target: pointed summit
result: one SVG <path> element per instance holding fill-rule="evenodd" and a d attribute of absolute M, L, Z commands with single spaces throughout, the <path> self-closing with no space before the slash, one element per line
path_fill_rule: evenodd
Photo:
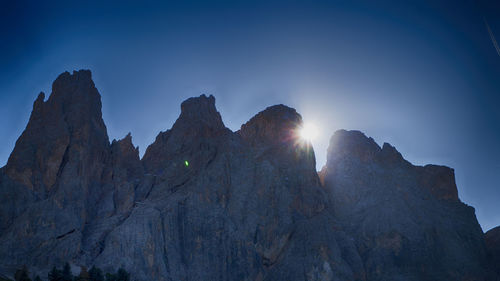
<path fill-rule="evenodd" d="M 381 150 L 380 148 L 373 139 L 368 137 L 360 131 L 352 130 L 353 131 L 341 130 L 337 130 L 331 138 L 330 141 L 327 153 L 327 161 L 335 161 L 332 159 L 340 159 L 345 157 L 357 159 L 364 162 L 373 160 L 375 157 Z"/>
<path fill-rule="evenodd" d="M 52 93 L 48 99 L 41 92 L 33 104 L 33 111 L 26 129 L 18 140 L 7 166 L 0 169 L 0 247 L 0 276 L 13 274 L 15 269 L 27 264 L 34 274 L 46 274 L 52 266 L 68 260 L 75 266 L 94 266 L 112 270 L 112 266 L 123 266 L 134 280 L 381 280 L 498 280 L 487 272 L 499 262 L 499 230 L 489 231 L 485 237 L 476 219 L 473 208 L 461 203 L 457 196 L 453 169 L 437 165 L 413 166 L 390 144 L 379 145 L 359 131 L 339 131 L 331 138 L 327 163 L 320 174 L 323 187 L 319 183 L 312 146 L 296 133 L 302 126 L 302 118 L 294 109 L 283 105 L 272 106 L 257 114 L 235 133 L 225 128 L 212 96 L 191 98 L 182 103 L 180 116 L 171 129 L 160 133 L 141 161 L 130 134 L 110 145 L 101 115 L 101 100 L 88 70 L 60 74 L 54 83 Z"/>
<path fill-rule="evenodd" d="M 118 178 L 123 179 L 134 178 L 138 178 L 142 175 L 143 171 L 142 165 L 140 161 L 139 154 L 139 149 L 133 145 L 131 133 L 128 133 L 123 139 L 117 140 L 113 140 L 111 147 L 111 157 L 113 165 L 113 177 L 116 181 Z"/>
<path fill-rule="evenodd" d="M 235 133 L 240 135 L 244 143 L 258 150 L 264 150 L 267 155 L 272 154 L 274 160 L 283 163 L 294 163 L 310 173 L 316 178 L 316 161 L 314 151 L 310 143 L 303 140 L 300 136 L 299 131 L 303 124 L 301 115 L 294 109 L 282 104 L 268 107 L 254 116 L 249 121 L 242 125 L 240 130 Z"/>
<path fill-rule="evenodd" d="M 242 125 L 240 130 L 238 131 L 244 140 L 253 145 L 261 143 L 274 144 L 279 144 L 292 143 L 296 137 L 295 134 L 296 130 L 302 125 L 302 117 L 292 108 L 291 108 L 282 104 L 271 106 L 260 112 L 253 117 L 246 123 Z"/>
<path fill-rule="evenodd" d="M 138 147 L 134 147 L 133 143 L 132 142 L 132 136 L 130 132 L 125 136 L 125 137 L 119 140 L 113 140 L 112 144 L 111 145 L 111 150 L 114 156 L 115 155 L 119 155 L 123 158 L 127 158 L 131 161 L 139 161 L 139 151 Z"/>
<path fill-rule="evenodd" d="M 207 97 L 205 94 L 198 97 L 193 97 L 186 100 L 181 104 L 181 114 L 172 127 L 172 131 L 182 131 L 182 134 L 193 135 L 197 135 L 199 134 L 204 135 L 218 132 L 219 131 L 225 129 L 222 119 L 215 106 L 215 98 L 211 95 Z"/>
<path fill-rule="evenodd" d="M 455 179 L 454 169 L 445 166 L 435 165 L 427 165 L 422 167 L 418 166 L 415 167 L 417 171 L 418 177 L 418 182 L 422 188 L 427 189 L 436 199 L 455 201 L 455 202 L 460 201 L 458 196 L 458 192 L 456 184 Z"/>
<path fill-rule="evenodd" d="M 181 105 L 181 114 L 174 124 L 171 129 L 164 132 L 160 132 L 153 143 L 147 148 L 143 158 L 143 162 L 146 170 L 156 172 L 164 169 L 174 155 L 178 155 L 180 152 L 193 151 L 197 150 L 200 144 L 210 146 L 213 140 L 230 132 L 225 126 L 220 115 L 215 106 L 215 98 L 212 96 L 201 95 L 201 96 L 187 99 Z"/>
<path fill-rule="evenodd" d="M 102 132 L 106 131 L 102 117 L 101 106 L 101 97 L 92 80 L 91 72 L 88 70 L 81 70 L 77 71 L 73 71 L 73 75 L 68 72 L 61 73 L 52 85 L 52 93 L 46 103 L 50 110 L 55 110 L 66 116 L 69 127 L 80 126 L 88 122 Z"/>
<path fill-rule="evenodd" d="M 30 188 L 41 190 L 49 190 L 53 186 L 68 162 L 77 161 L 94 162 L 93 157 L 104 157 L 109 147 L 109 142 L 106 127 L 102 118 L 101 107 L 101 98 L 91 78 L 91 72 L 87 70 L 73 71 L 73 75 L 65 71 L 53 82 L 51 95 L 46 102 L 43 91 L 35 100 L 30 118 L 25 130 L 19 138 L 6 166 L 6 174 L 12 179 Z M 91 168 L 97 165 L 90 165 Z"/>
<path fill-rule="evenodd" d="M 186 100 L 181 104 L 181 114 L 180 118 L 186 118 L 203 121 L 209 125 L 211 120 L 215 124 L 222 123 L 220 115 L 217 111 L 215 105 L 215 99 L 213 95 L 207 96 L 203 94 L 198 97 L 193 97 Z"/>
<path fill-rule="evenodd" d="M 389 164 L 399 164 L 405 161 L 402 156 L 400 152 L 393 146 L 390 144 L 385 142 L 382 147 L 381 151 L 380 152 L 380 160 Z"/>

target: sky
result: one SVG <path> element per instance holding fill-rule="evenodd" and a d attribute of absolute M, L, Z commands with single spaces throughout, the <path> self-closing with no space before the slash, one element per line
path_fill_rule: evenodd
<path fill-rule="evenodd" d="M 50 94 L 52 81 L 63 71 L 91 69 L 96 86 L 102 95 L 103 115 L 111 139 L 120 139 L 131 131 L 134 144 L 139 146 L 141 155 L 159 132 L 170 128 L 180 113 L 180 103 L 188 97 L 210 94 L 216 96 L 216 105 L 227 127 L 235 131 L 258 112 L 273 104 L 284 104 L 297 109 L 305 121 L 316 125 L 320 134 L 313 140 L 318 170 L 325 164 L 329 138 L 338 129 L 359 129 L 382 145 L 385 141 L 395 146 L 407 160 L 417 165 L 438 164 L 454 167 L 460 199 L 473 207 L 484 232 L 500 223 L 500 52 L 495 46 L 500 38 L 500 1 L 292 1 L 235 1 L 15 1 L 0 4 L 0 166 L 5 165 L 17 139 L 27 124 L 34 100 L 40 91 Z"/>

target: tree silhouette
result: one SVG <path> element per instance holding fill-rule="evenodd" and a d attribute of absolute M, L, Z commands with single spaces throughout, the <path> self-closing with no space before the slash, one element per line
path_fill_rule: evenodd
<path fill-rule="evenodd" d="M 31 281 L 31 279 L 29 277 L 29 273 L 27 268 L 25 264 L 21 269 L 16 270 L 14 278 L 15 278 L 15 281 Z"/>
<path fill-rule="evenodd" d="M 73 275 L 71 271 L 71 267 L 70 267 L 69 263 L 66 262 L 63 268 L 62 274 L 62 278 L 61 281 L 73 281 Z"/>
<path fill-rule="evenodd" d="M 90 281 L 90 275 L 85 266 L 82 266 L 81 269 L 80 273 L 76 278 L 75 276 L 75 281 Z"/>
<path fill-rule="evenodd" d="M 125 269 L 121 268 L 120 267 L 116 274 L 116 281 L 130 281 L 130 275 Z"/>
<path fill-rule="evenodd" d="M 115 274 L 111 273 L 107 273 L 105 274 L 106 278 L 106 281 L 117 281 L 117 276 Z"/>
<path fill-rule="evenodd" d="M 54 266 L 50 272 L 48 274 L 48 280 L 51 281 L 62 281 L 62 272 L 59 270 Z"/>
<path fill-rule="evenodd" d="M 92 267 L 89 271 L 89 273 L 90 281 L 105 281 L 103 273 L 101 269 L 94 266 L 92 266 Z"/>
<path fill-rule="evenodd" d="M 121 268 L 115 273 L 106 273 L 106 281 L 130 281 L 130 275 L 125 269 Z"/>
<path fill-rule="evenodd" d="M 58 269 L 55 265 L 47 275 L 49 281 L 130 281 L 130 273 L 125 270 L 126 269 L 120 267 L 115 273 L 107 273 L 104 275 L 102 270 L 94 265 L 89 271 L 85 266 L 82 266 L 80 272 L 78 276 L 73 276 L 70 265 L 66 262 L 62 270 Z M 32 281 L 29 277 L 29 272 L 27 266 L 24 266 L 20 269 L 16 270 L 14 277 L 15 281 Z M 37 274 L 33 281 L 43 281 Z M 0 277 L 0 281 L 12 281 L 9 279 L 4 279 Z"/>

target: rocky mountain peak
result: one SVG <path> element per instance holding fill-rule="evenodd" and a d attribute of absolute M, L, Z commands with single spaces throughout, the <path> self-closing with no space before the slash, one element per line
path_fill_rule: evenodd
<path fill-rule="evenodd" d="M 139 151 L 138 147 L 134 147 L 133 143 L 132 142 L 132 137 L 130 131 L 123 139 L 117 140 L 113 140 L 111 147 L 112 147 L 112 151 L 116 151 L 118 153 L 132 157 L 138 160 L 139 160 Z"/>
<path fill-rule="evenodd" d="M 136 177 L 136 178 L 140 177 L 143 169 L 140 161 L 139 152 L 139 148 L 134 146 L 132 142 L 132 137 L 130 132 L 123 139 L 117 140 L 113 140 L 111 147 L 111 158 L 115 169 L 114 174 L 114 178 L 119 172 L 121 177 L 126 178 Z"/>
<path fill-rule="evenodd" d="M 198 97 L 193 97 L 186 100 L 181 104 L 181 113 L 178 119 L 174 125 L 173 130 L 178 128 L 186 129 L 186 126 L 194 126 L 197 128 L 204 128 L 204 130 L 215 131 L 220 130 L 225 128 L 220 115 L 215 106 L 215 98 L 211 95 L 207 97 L 205 94 Z"/>
<path fill-rule="evenodd" d="M 34 103 L 30 119 L 25 130 L 19 138 L 6 166 L 6 173 L 10 178 L 31 188 L 44 190 L 49 189 L 55 184 L 58 173 L 60 174 L 68 161 L 71 162 L 72 158 L 81 160 L 90 161 L 90 154 L 100 158 L 105 157 L 106 152 L 109 148 L 109 142 L 101 111 L 101 98 L 92 80 L 90 70 L 73 71 L 73 75 L 66 71 L 57 77 L 52 86 L 52 92 L 48 100 L 44 102 L 45 96 L 44 92 L 40 93 Z M 82 158 L 77 157 L 75 153 L 81 154 Z"/>
<path fill-rule="evenodd" d="M 45 94 L 44 92 L 40 92 L 35 101 L 33 107 L 33 111 L 34 111 L 40 107 L 41 107 L 45 100 Z"/>
<path fill-rule="evenodd" d="M 500 226 L 498 226 L 496 227 L 491 229 L 485 233 L 485 239 L 488 246 L 495 244 L 498 249 L 500 250 Z"/>
<path fill-rule="evenodd" d="M 48 100 L 60 102 L 66 102 L 68 105 L 75 101 L 77 101 L 80 99 L 85 99 L 91 102 L 96 102 L 100 103 L 100 95 L 94 90 L 95 86 L 93 82 L 91 72 L 88 70 L 78 70 L 80 71 L 75 71 L 71 74 L 67 71 L 59 75 L 56 79 L 52 84 L 52 93 Z"/>
<path fill-rule="evenodd" d="M 433 165 L 419 166 L 415 166 L 405 160 L 399 151 L 393 146 L 388 143 L 384 143 L 381 149 L 373 139 L 366 136 L 361 131 L 352 131 L 340 130 L 335 132 L 330 141 L 327 158 L 327 163 L 319 175 L 323 182 L 329 170 L 334 171 L 339 164 L 344 165 L 343 163 L 350 162 L 350 165 L 379 165 L 385 169 L 389 170 L 398 169 L 405 169 L 408 174 L 414 174 L 416 181 L 420 187 L 430 192 L 435 198 L 448 200 L 459 201 L 458 196 L 453 169 L 443 166 Z"/>
<path fill-rule="evenodd" d="M 272 106 L 257 114 L 234 133 L 225 127 L 215 107 L 215 97 L 205 95 L 185 100 L 181 106 L 181 114 L 171 129 L 161 132 L 140 161 L 138 148 L 134 147 L 131 134 L 109 144 L 105 126 L 101 116 L 101 100 L 92 80 L 90 71 L 83 70 L 59 75 L 47 102 L 42 92 L 35 101 L 28 125 L 18 140 L 6 167 L 0 169 L 0 209 L 0 276 L 12 276 L 17 268 L 27 264 L 33 274 L 45 276 L 51 268 L 68 262 L 73 266 L 98 266 L 110 272 L 120 266 L 130 272 L 133 280 L 336 280 L 340 281 L 409 280 L 498 280 L 491 270 L 498 270 L 500 230 L 491 230 L 484 236 L 472 208 L 458 201 L 453 169 L 437 165 L 413 166 L 391 145 L 385 142 L 382 147 L 359 131 L 338 130 L 331 138 L 326 165 L 320 173 L 322 187 L 318 180 L 312 147 L 298 136 L 297 131 L 302 125 L 302 117 L 293 109 L 283 105 Z"/>
<path fill-rule="evenodd" d="M 346 157 L 351 158 L 355 158 L 364 162 L 370 161 L 374 159 L 375 157 L 381 150 L 380 148 L 373 139 L 366 136 L 366 135 L 359 131 L 354 130 L 350 131 L 344 130 L 337 130 L 333 135 L 330 140 L 329 146 L 327 152 L 327 159 L 338 159 Z"/>
<path fill-rule="evenodd" d="M 49 110 L 55 110 L 64 115 L 67 122 L 70 127 L 80 126 L 89 122 L 103 133 L 107 134 L 104 123 L 102 120 L 101 103 L 101 97 L 94 84 L 90 70 L 79 70 L 72 73 L 66 72 L 62 73 L 54 82 L 52 86 L 52 93 L 46 103 Z"/>
<path fill-rule="evenodd" d="M 456 188 L 454 169 L 445 166 L 433 165 L 427 165 L 422 167 L 416 166 L 420 186 L 430 191 L 430 192 L 435 198 L 446 200 L 459 201 L 457 187 Z"/>
<path fill-rule="evenodd" d="M 218 138 L 231 132 L 225 126 L 220 115 L 215 106 L 215 98 L 211 96 L 202 95 L 188 99 L 181 103 L 181 114 L 174 124 L 171 129 L 164 132 L 160 132 L 153 143 L 147 148 L 142 160 L 146 169 L 155 173 L 164 169 L 174 156 L 179 154 L 179 150 L 184 153 L 198 149 L 200 145 L 207 146 Z"/>
<path fill-rule="evenodd" d="M 395 147 L 387 143 L 380 148 L 372 138 L 368 138 L 362 132 L 339 130 L 332 136 L 328 152 L 327 163 L 319 174 L 322 185 L 330 194 L 335 215 L 347 227 L 346 232 L 355 239 L 362 258 L 366 266 L 366 280 L 395 280 L 393 276 L 412 276 L 416 280 L 466 280 L 462 277 L 476 275 L 476 280 L 491 280 L 484 277 L 489 274 L 484 267 L 484 248 L 482 240 L 482 232 L 475 217 L 473 208 L 461 203 L 458 198 L 453 169 L 437 165 L 415 166 L 405 160 Z M 435 270 L 437 264 L 447 271 Z M 457 230 L 460 236 L 449 235 Z M 476 237 L 468 240 L 462 237 Z M 412 266 L 418 264 L 418 268 Z"/>
<path fill-rule="evenodd" d="M 281 144 L 292 143 L 298 139 L 297 131 L 302 124 L 302 117 L 294 109 L 281 104 L 277 105 L 271 106 L 260 112 L 250 119 L 247 123 L 243 124 L 238 132 L 244 140 L 253 145 L 262 144 Z"/>
<path fill-rule="evenodd" d="M 65 88 L 70 84 L 74 83 L 78 81 L 85 83 L 91 82 L 92 80 L 92 75 L 90 70 L 86 70 L 83 69 L 79 70 L 75 70 L 71 73 L 67 71 L 66 71 L 62 73 L 54 80 L 53 85 L 52 85 L 54 89 L 59 89 L 60 87 Z"/>
<path fill-rule="evenodd" d="M 492 229 L 491 229 L 485 233 L 485 240 L 486 246 L 488 253 L 489 259 L 491 260 L 493 265 L 499 265 L 493 268 L 500 276 L 500 226 L 498 226 Z"/>
<path fill-rule="evenodd" d="M 384 143 L 381 150 L 379 154 L 379 161 L 386 163 L 384 164 L 393 165 L 403 165 L 403 163 L 409 163 L 405 161 L 403 157 L 401 154 L 395 147 L 388 143 Z"/>
<path fill-rule="evenodd" d="M 215 98 L 212 94 L 207 97 L 204 93 L 198 97 L 192 97 L 187 99 L 181 103 L 181 114 L 187 114 L 193 116 L 197 116 L 202 118 L 205 117 L 205 118 L 216 113 L 215 102 Z"/>

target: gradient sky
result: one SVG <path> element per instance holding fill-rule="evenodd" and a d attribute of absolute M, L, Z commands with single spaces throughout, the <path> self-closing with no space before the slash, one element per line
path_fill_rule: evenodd
<path fill-rule="evenodd" d="M 412 163 L 421 165 L 431 163 L 454 167 L 461 200 L 474 207 L 484 231 L 500 224 L 500 57 L 495 48 L 492 36 L 500 37 L 500 5 L 498 1 L 396 1 L 185 1 L 156 3 L 142 0 L 140 5 L 130 1 L 44 1 L 1 3 L 0 11 L 0 167 L 5 164 L 16 140 L 26 126 L 33 102 L 40 91 L 50 93 L 51 82 L 62 72 L 85 68 L 92 70 L 95 83 L 102 96 L 104 118 L 110 138 L 122 138 L 130 131 L 142 154 L 160 131 L 170 128 L 180 112 L 180 104 L 186 97 L 213 94 L 226 126 L 234 130 L 267 106 L 282 103 L 298 109 L 305 121 L 315 123 L 321 134 L 313 141 L 319 170 L 325 162 L 328 140 L 336 129 L 360 129 L 381 144 L 389 141 Z M 491 28 L 490 37 L 485 20 Z"/>

